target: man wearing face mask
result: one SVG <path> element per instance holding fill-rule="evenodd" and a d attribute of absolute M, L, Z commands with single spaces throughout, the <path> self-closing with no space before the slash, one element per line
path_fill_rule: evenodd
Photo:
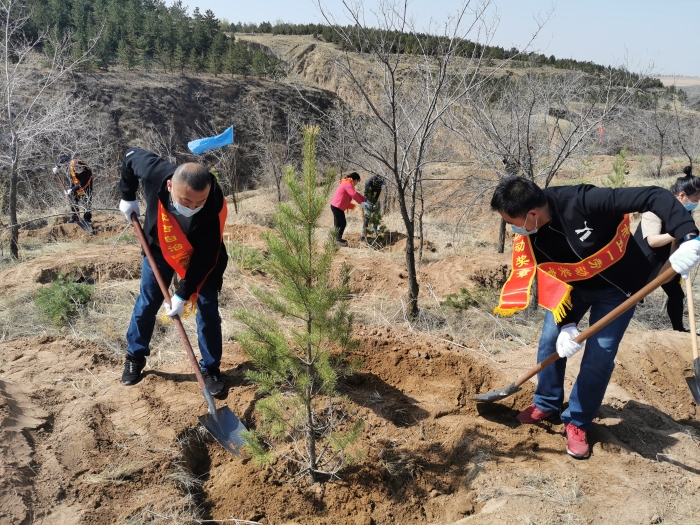
<path fill-rule="evenodd" d="M 137 148 L 128 148 L 121 169 L 120 189 L 123 196 L 119 206 L 129 223 L 133 212 L 140 214 L 135 194 L 141 181 L 147 208 L 144 223 L 144 232 L 159 270 L 166 283 L 170 283 L 176 272 L 180 278 L 169 309 L 165 304 L 167 317 L 189 313 L 196 303 L 199 350 L 201 354 L 200 366 L 205 382 L 213 396 L 223 395 L 224 388 L 219 369 L 222 352 L 221 319 L 218 312 L 218 298 L 228 257 L 222 240 L 227 211 L 226 201 L 214 176 L 204 167 L 195 163 L 188 163 L 177 166 L 150 152 Z M 157 313 L 164 299 L 146 256 L 143 256 L 140 294 L 136 302 L 127 334 L 127 353 L 122 379 L 123 385 L 132 385 L 138 382 L 150 351 L 149 345 L 153 332 Z"/>
<path fill-rule="evenodd" d="M 681 244 L 669 260 L 674 269 L 684 277 L 700 262 L 700 240 L 696 239 L 698 231 L 690 215 L 673 195 L 665 189 L 654 187 L 612 189 L 583 185 L 541 189 L 533 182 L 522 177 L 509 177 L 499 181 L 490 204 L 516 232 L 513 249 L 513 271 L 502 292 L 496 312 L 506 316 L 527 307 L 530 297 L 530 287 L 535 273 L 538 280 L 538 303 L 547 309 L 538 349 L 538 363 L 556 351 L 561 358 L 538 374 L 538 381 L 533 404 L 516 417 L 523 424 L 532 424 L 559 415 L 564 399 L 564 377 L 567 359 L 584 348 L 584 343 L 576 343 L 572 340 L 579 335 L 577 324 L 590 309 L 590 324 L 595 323 L 646 284 L 650 268 L 646 258 L 630 234 L 629 213 L 651 211 L 663 220 L 667 232 Z M 631 308 L 587 340 L 579 373 L 569 397 L 569 406 L 561 415 L 567 439 L 566 453 L 580 460 L 590 455 L 587 433 L 600 406 L 611 375 L 618 346 L 634 312 Z"/>

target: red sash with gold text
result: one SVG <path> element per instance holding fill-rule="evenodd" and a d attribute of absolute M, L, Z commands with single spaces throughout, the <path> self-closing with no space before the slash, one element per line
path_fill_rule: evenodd
<path fill-rule="evenodd" d="M 557 323 L 563 319 L 567 310 L 572 308 L 570 294 L 572 287 L 567 283 L 591 278 L 609 268 L 621 259 L 625 252 L 630 234 L 630 216 L 626 215 L 617 229 L 615 237 L 598 252 L 576 263 L 564 263 L 548 262 L 537 265 L 529 236 L 515 235 L 512 258 L 512 271 L 501 292 L 499 304 L 493 311 L 502 316 L 508 316 L 526 308 L 530 301 L 530 290 L 536 268 L 538 280 L 538 303 L 553 313 Z"/>
<path fill-rule="evenodd" d="M 188 240 L 186 235 L 173 215 L 159 201 L 158 226 L 158 237 L 162 253 L 166 261 L 175 271 L 181 279 L 185 277 L 186 271 L 189 265 L 194 249 Z M 219 213 L 220 229 L 220 242 L 222 241 L 226 218 L 227 218 L 227 204 L 225 198 L 222 208 Z M 196 292 L 191 295 L 189 302 L 193 309 L 198 298 L 198 294 L 206 279 L 216 265 L 216 263 L 198 286 Z"/>

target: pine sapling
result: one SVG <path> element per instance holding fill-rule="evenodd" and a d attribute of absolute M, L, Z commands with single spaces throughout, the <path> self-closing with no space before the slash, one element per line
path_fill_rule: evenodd
<path fill-rule="evenodd" d="M 249 328 L 239 339 L 256 369 L 247 373 L 247 378 L 257 385 L 261 398 L 256 405 L 258 417 L 256 429 L 245 434 L 248 450 L 257 464 L 268 465 L 281 458 L 294 478 L 307 477 L 310 484 L 335 476 L 351 457 L 347 450 L 358 438 L 363 423 L 359 420 L 353 421 L 344 401 L 336 392 L 338 376 L 352 372 L 353 365 L 347 363 L 348 353 L 356 344 L 351 338 L 352 316 L 349 312 L 349 269 L 344 267 L 338 280 L 331 279 L 331 266 L 337 247 L 331 235 L 324 239 L 318 239 L 318 220 L 325 211 L 336 173 L 328 172 L 319 186 L 316 168 L 316 138 L 318 127 L 304 128 L 303 171 L 299 177 L 291 166 L 285 170 L 284 180 L 291 202 L 280 204 L 274 219 L 275 231 L 264 236 L 269 253 L 264 268 L 276 281 L 277 288 L 274 293 L 258 289 L 254 292 L 263 306 L 263 311 L 241 310 L 236 316 Z"/>

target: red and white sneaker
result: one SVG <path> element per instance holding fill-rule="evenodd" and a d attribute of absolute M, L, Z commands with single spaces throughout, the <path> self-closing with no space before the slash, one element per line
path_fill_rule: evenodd
<path fill-rule="evenodd" d="M 540 422 L 545 420 L 549 418 L 555 414 L 555 411 L 549 412 L 545 412 L 538 409 L 533 402 L 527 409 L 526 409 L 518 414 L 515 418 L 522 424 L 532 424 Z"/>
<path fill-rule="evenodd" d="M 587 459 L 590 455 L 590 448 L 586 438 L 587 432 L 573 424 L 570 423 L 565 426 L 565 432 L 567 439 L 567 446 L 566 450 L 569 455 L 577 459 Z"/>

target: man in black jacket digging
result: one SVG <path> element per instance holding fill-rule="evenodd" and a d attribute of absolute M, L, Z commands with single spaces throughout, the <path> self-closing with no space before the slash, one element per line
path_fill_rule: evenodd
<path fill-rule="evenodd" d="M 200 365 L 204 379 L 212 395 L 224 394 L 224 385 L 220 378 L 219 368 L 222 352 L 221 319 L 218 312 L 218 296 L 227 262 L 227 254 L 222 240 L 227 211 L 225 198 L 213 175 L 199 164 L 189 163 L 177 166 L 150 152 L 137 148 L 129 148 L 126 153 L 121 169 L 120 189 L 122 194 L 120 208 L 129 222 L 133 212 L 139 215 L 136 193 L 141 180 L 147 206 L 144 224 L 144 231 L 158 268 L 166 283 L 170 283 L 176 272 L 180 278 L 169 309 L 166 304 L 166 316 L 187 315 L 196 305 L 199 347 L 201 355 Z M 155 325 L 156 315 L 164 299 L 146 256 L 143 256 L 140 294 L 136 302 L 127 334 L 127 353 L 122 379 L 123 385 L 132 385 L 138 382 L 150 351 L 149 345 Z"/>
<path fill-rule="evenodd" d="M 564 377 L 567 360 L 585 346 L 572 340 L 579 335 L 577 324 L 589 309 L 591 326 L 645 285 L 649 270 L 647 261 L 637 244 L 631 239 L 628 213 L 652 211 L 662 219 L 669 233 L 682 243 L 670 260 L 672 267 L 685 278 L 692 267 L 700 263 L 700 243 L 697 239 L 698 230 L 691 217 L 676 198 L 666 190 L 656 187 L 609 189 L 583 185 L 541 189 L 533 181 L 520 177 L 510 177 L 499 181 L 490 204 L 516 232 L 513 250 L 513 271 L 502 292 L 497 313 L 509 315 L 526 307 L 530 298 L 530 285 L 536 272 L 538 279 L 538 302 L 547 309 L 538 349 L 538 363 L 556 351 L 561 358 L 538 374 L 538 381 L 533 404 L 516 417 L 522 424 L 532 424 L 555 416 L 561 411 L 564 398 Z M 616 352 L 634 311 L 633 307 L 587 340 L 578 376 L 569 397 L 569 406 L 561 415 L 567 438 L 567 453 L 576 458 L 586 458 L 591 454 L 586 435 L 599 408 L 613 370 Z"/>

